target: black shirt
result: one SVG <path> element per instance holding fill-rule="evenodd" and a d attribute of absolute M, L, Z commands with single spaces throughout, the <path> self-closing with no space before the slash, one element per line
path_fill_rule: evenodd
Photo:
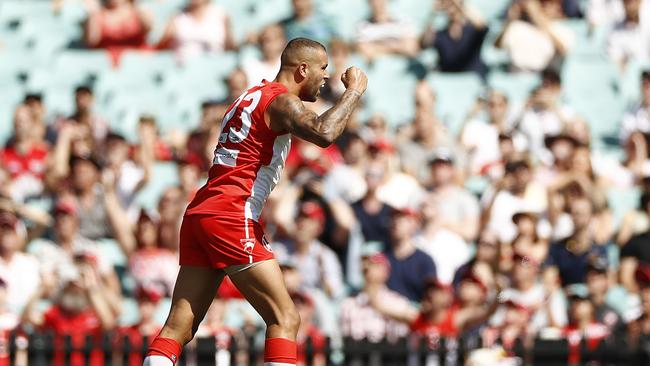
<path fill-rule="evenodd" d="M 377 241 L 383 243 L 383 247 L 385 250 L 388 246 L 388 242 L 390 235 L 390 221 L 393 208 L 385 204 L 381 208 L 376 214 L 373 214 L 366 212 L 361 201 L 358 201 L 352 204 L 352 208 L 361 228 L 362 233 L 366 242 L 373 241 Z"/>
<path fill-rule="evenodd" d="M 583 253 L 579 254 L 574 253 L 568 250 L 567 246 L 568 238 L 551 245 L 546 265 L 551 266 L 556 266 L 559 270 L 562 286 L 565 286 L 578 283 L 585 283 L 587 265 L 591 257 L 598 257 L 607 259 L 607 250 L 605 246 L 594 244 L 587 250 Z"/>
<path fill-rule="evenodd" d="M 469 23 L 466 23 L 463 27 L 462 36 L 458 39 L 451 38 L 448 28 L 437 32 L 433 46 L 438 51 L 439 57 L 439 66 L 441 71 L 446 72 L 475 72 L 484 77 L 488 70 L 486 66 L 481 59 L 481 47 L 489 28 L 478 29 Z"/>
<path fill-rule="evenodd" d="M 620 257 L 632 257 L 638 260 L 643 262 L 650 263 L 650 231 L 642 234 L 635 236 L 621 249 Z"/>

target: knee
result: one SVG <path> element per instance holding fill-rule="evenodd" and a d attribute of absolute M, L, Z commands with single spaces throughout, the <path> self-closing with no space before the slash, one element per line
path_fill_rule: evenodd
<path fill-rule="evenodd" d="M 300 325 L 301 320 L 298 312 L 296 308 L 292 306 L 291 308 L 287 309 L 282 309 L 277 319 L 278 326 L 287 333 L 296 334 Z"/>

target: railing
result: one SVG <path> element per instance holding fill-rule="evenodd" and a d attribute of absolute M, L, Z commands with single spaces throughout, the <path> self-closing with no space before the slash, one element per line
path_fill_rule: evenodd
<path fill-rule="evenodd" d="M 315 358 L 320 355 L 325 365 L 380 366 L 440 366 L 463 365 L 470 351 L 480 347 L 482 343 L 478 337 L 466 337 L 458 340 L 441 338 L 435 340 L 412 337 L 394 342 L 373 342 L 344 339 L 340 347 L 335 347 L 328 341 L 323 349 L 316 349 L 308 338 L 302 351 L 305 366 L 313 366 Z M 147 338 L 138 340 L 136 348 L 127 337 L 116 343 L 114 335 L 106 334 L 99 338 L 87 336 L 81 346 L 75 344 L 70 337 L 55 337 L 50 334 L 36 334 L 27 337 L 11 334 L 0 341 L 0 365 L 17 365 L 24 364 L 40 366 L 59 364 L 64 365 L 100 364 L 107 365 L 131 365 L 141 363 L 148 342 Z M 196 342 L 186 347 L 178 365 L 204 365 L 229 366 L 260 365 L 264 354 L 261 345 L 252 338 L 233 339 L 226 348 L 222 348 L 217 337 L 197 338 Z M 596 361 L 595 365 L 650 365 L 650 337 L 632 349 L 624 340 L 612 338 L 603 341 L 596 349 L 590 349 L 584 341 L 579 345 L 579 364 L 587 364 L 591 361 Z M 508 352 L 529 364 L 549 366 L 568 364 L 570 348 L 566 340 L 545 340 L 537 339 L 531 349 L 525 349 L 519 339 Z"/>

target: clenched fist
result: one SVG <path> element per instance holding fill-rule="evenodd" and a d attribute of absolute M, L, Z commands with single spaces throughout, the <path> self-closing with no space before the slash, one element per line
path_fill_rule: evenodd
<path fill-rule="evenodd" d="M 347 89 L 355 90 L 362 93 L 366 90 L 368 81 L 366 74 L 358 67 L 350 67 L 341 75 L 341 80 L 346 88 Z"/>

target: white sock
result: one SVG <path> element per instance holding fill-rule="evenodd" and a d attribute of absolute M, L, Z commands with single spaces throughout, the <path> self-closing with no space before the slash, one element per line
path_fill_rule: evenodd
<path fill-rule="evenodd" d="M 297 366 L 294 364 L 284 363 L 272 362 L 266 362 L 265 361 L 264 366 Z"/>
<path fill-rule="evenodd" d="M 148 356 L 144 359 L 143 366 L 174 366 L 174 363 L 168 358 L 164 356 L 156 355 L 150 355 L 152 356 Z"/>

